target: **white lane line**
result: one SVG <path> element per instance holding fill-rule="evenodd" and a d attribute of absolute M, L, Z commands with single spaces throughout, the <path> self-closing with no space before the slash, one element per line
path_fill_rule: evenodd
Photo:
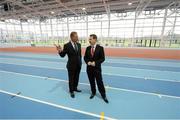
<path fill-rule="evenodd" d="M 179 63 L 174 63 L 173 62 L 169 64 L 173 64 L 173 66 L 168 65 L 168 63 L 164 62 L 158 65 L 156 64 L 156 65 L 152 63 L 150 64 L 150 63 L 136 63 L 136 61 L 138 61 L 138 60 L 134 61 L 135 63 L 130 63 L 131 62 L 134 62 L 130 60 L 127 60 L 127 62 L 123 62 L 123 61 L 119 62 L 120 60 L 119 61 L 113 61 L 113 58 L 111 62 L 110 59 L 106 60 L 106 62 L 105 63 L 120 63 L 120 64 L 130 64 L 130 65 L 145 65 L 145 66 L 156 66 L 156 67 L 175 67 L 175 68 L 179 68 L 180 64 Z M 166 64 L 166 65 L 161 65 L 161 64 Z M 112 61 L 113 61 L 113 62 Z M 180 61 L 179 61 L 180 62 Z"/>
<path fill-rule="evenodd" d="M 163 79 L 151 77 L 146 77 L 148 76 L 143 77 L 128 75 L 124 75 L 120 74 L 110 73 L 103 72 L 102 74 L 104 75 L 115 76 L 123 77 L 138 78 L 148 80 L 162 81 L 173 82 L 180 82 L 180 81 L 176 80 Z M 66 70 L 66 68 L 59 68 L 44 66 L 30 65 L 21 64 L 17 63 L 19 64 L 15 63 L 5 62 L 0 61 L 0 63 L 8 64 L 17 65 L 26 66 L 40 68 L 54 69 L 57 70 Z M 87 73 L 86 72 L 86 71 L 81 70 L 81 72 Z"/>
<path fill-rule="evenodd" d="M 36 102 L 52 106 L 54 107 L 63 109 L 79 113 L 95 117 L 99 118 L 102 116 L 97 114 L 96 114 L 80 110 L 68 107 L 62 105 L 56 104 L 41 100 L 26 96 L 20 95 L 18 95 L 15 93 L 10 92 L 6 91 L 0 89 L 0 92 L 6 94 L 13 96 L 17 95 L 15 96 L 17 97 L 25 99 Z M 111 118 L 111 117 L 104 116 L 105 119 L 110 120 L 115 120 L 115 118 Z"/>
<path fill-rule="evenodd" d="M 33 58 L 32 56 L 22 55 L 18 55 L 12 54 L 8 55 L 10 54 L 6 55 L 8 54 L 0 54 L 1 55 L 7 56 L 12 57 L 10 56 L 19 57 L 27 57 L 23 59 L 29 58 Z M 121 62 L 123 61 L 120 62 L 111 58 L 106 58 L 108 59 L 104 62 L 107 63 L 118 63 L 127 64 L 127 62 Z M 166 67 L 172 67 L 172 66 L 167 66 L 166 62 L 167 64 L 167 62 L 170 63 L 175 64 L 173 62 L 165 61 L 157 61 L 165 64 L 166 64 Z M 56 57 L 57 58 L 53 57 L 52 59 L 59 60 L 68 60 L 66 59 L 63 58 L 63 59 L 59 57 L 60 58 Z M 46 59 L 49 57 L 38 57 L 40 56 L 36 57 L 38 56 L 34 57 L 34 58 L 38 58 L 42 59 Z M 139 61 L 137 60 L 131 60 L 130 58 L 130 60 L 127 58 L 126 58 L 129 62 L 134 61 Z M 129 63 L 133 65 L 139 65 L 136 63 L 137 64 L 134 63 Z M 153 65 L 154 66 L 158 66 L 156 67 L 161 66 L 165 66 L 163 65 Z M 142 64 L 145 65 L 150 65 L 152 64 Z M 173 64 L 173 67 L 179 67 L 177 66 L 179 65 L 174 66 Z M 148 61 L 146 62 L 150 62 L 152 61 Z M 124 58 L 121 59 L 124 60 Z M 142 61 L 144 60 L 139 60 Z M 115 59 L 117 59 L 116 57 Z M 152 62 L 154 62 L 153 60 Z M 142 65 L 141 63 L 140 65 Z"/>
<path fill-rule="evenodd" d="M 128 63 L 122 62 L 111 62 L 106 60 L 105 63 L 119 63 L 126 64 Z M 29 60 L 26 58 L 31 58 L 33 57 L 29 57 L 25 58 L 9 58 L 12 59 L 16 59 L 23 60 L 21 59 Z M 65 63 L 60 61 L 59 62 L 51 61 L 47 61 L 45 60 L 44 62 L 59 63 Z M 44 61 L 42 60 L 30 60 L 33 61 Z M 163 67 L 163 66 L 155 65 L 152 66 L 162 67 Z M 133 65 L 139 65 L 137 64 L 136 64 L 132 63 L 134 64 L 130 63 Z M 63 60 L 61 57 L 60 59 L 56 59 L 59 60 Z M 178 65 L 174 66 L 173 67 L 177 67 L 178 69 Z M 3 59 L 9 59 L 7 58 L 0 58 Z M 172 66 L 165 66 L 166 67 L 170 67 Z M 23 57 L 25 56 L 21 56 L 19 57 Z M 145 64 L 143 64 L 143 65 L 147 65 Z M 63 59 L 66 60 L 68 59 Z M 108 65 L 107 67 L 109 67 Z M 6 54 L 6 56 L 7 56 L 7 55 Z M 16 56 L 15 55 L 15 57 L 16 57 Z M 41 58 L 40 57 L 40 59 L 41 59 Z M 42 57 L 42 59 L 43 59 L 43 58 Z M 150 65 L 149 64 L 149 66 L 150 66 Z M 111 67 L 112 67 L 112 66 L 111 65 Z M 136 69 L 137 69 L 137 68 L 136 67 Z M 141 65 L 142 65 L 142 64 L 141 64 Z"/>
<path fill-rule="evenodd" d="M 59 58 L 58 54 L 42 54 L 44 53 L 40 54 L 38 54 L 34 53 L 36 54 L 32 53 L 26 53 L 22 54 L 24 53 L 17 54 L 20 52 L 16 53 L 8 53 L 2 52 L 4 53 L 0 52 L 0 55 L 8 56 L 12 56 L 23 57 L 29 57 L 42 58 L 50 58 L 48 57 L 58 59 Z M 63 57 L 62 59 L 64 59 Z"/>
<path fill-rule="evenodd" d="M 61 61 L 57 62 L 51 62 L 53 61 L 49 62 L 51 61 L 36 60 L 31 60 L 16 58 L 0 58 L 0 59 L 4 60 L 8 60 L 6 61 L 14 59 L 15 60 L 27 61 L 32 62 L 32 61 L 37 62 L 37 61 L 40 62 L 52 63 L 56 63 L 59 64 L 57 63 L 65 64 L 65 62 L 59 62 Z M 139 68 L 129 68 L 129 69 L 140 70 L 145 70 L 152 71 L 156 71 L 160 72 L 158 71 L 164 72 L 177 73 L 179 73 L 174 71 L 160 70 L 154 70 Z M 110 68 L 108 67 L 113 68 L 117 68 L 115 69 L 122 68 L 126 68 L 127 69 L 126 67 L 117 67 L 104 65 L 102 66 L 105 67 Z M 83 65 L 85 65 L 84 63 Z"/>
<path fill-rule="evenodd" d="M 106 89 L 109 89 L 121 91 L 130 92 L 143 94 L 157 96 L 159 97 L 160 94 L 162 97 L 175 98 L 180 99 L 180 97 L 178 96 L 174 96 L 162 94 L 156 93 L 145 92 L 141 91 L 133 90 L 126 89 L 113 87 L 107 86 L 106 85 Z M 1 73 L 9 73 L 18 75 L 27 76 L 33 77 L 36 78 L 41 78 L 43 80 L 52 80 L 62 82 L 68 83 L 68 80 L 60 79 L 49 77 L 39 76 L 27 74 L 14 72 L 4 71 L 0 70 Z M 79 84 L 88 86 L 91 84 L 85 83 L 79 83 Z"/>

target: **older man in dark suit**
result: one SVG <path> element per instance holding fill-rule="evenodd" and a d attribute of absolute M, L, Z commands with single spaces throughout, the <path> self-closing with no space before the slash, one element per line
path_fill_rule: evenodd
<path fill-rule="evenodd" d="M 70 95 L 73 99 L 75 96 L 74 91 L 79 92 L 80 92 L 82 91 L 77 88 L 79 80 L 79 76 L 82 64 L 82 62 L 81 57 L 82 59 L 81 52 L 81 45 L 82 44 L 78 43 L 78 37 L 77 32 L 71 32 L 70 36 L 71 40 L 67 43 L 64 45 L 63 50 L 60 45 L 57 45 L 55 44 L 56 47 L 60 56 L 63 57 L 67 54 L 68 58 L 67 64 L 66 66 L 68 71 L 69 85 L 69 89 Z"/>

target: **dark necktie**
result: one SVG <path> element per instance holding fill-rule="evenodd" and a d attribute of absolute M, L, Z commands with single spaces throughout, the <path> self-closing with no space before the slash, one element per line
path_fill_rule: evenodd
<path fill-rule="evenodd" d="M 91 55 L 93 58 L 94 54 L 94 46 L 92 46 L 91 49 Z"/>
<path fill-rule="evenodd" d="M 76 43 L 74 43 L 74 47 L 76 52 L 78 52 L 78 47 Z"/>

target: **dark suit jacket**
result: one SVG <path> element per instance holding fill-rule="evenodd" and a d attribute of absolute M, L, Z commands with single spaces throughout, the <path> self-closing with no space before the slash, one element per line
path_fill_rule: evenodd
<path fill-rule="evenodd" d="M 81 44 L 77 43 L 78 48 L 78 52 L 76 52 L 71 43 L 72 42 L 69 42 L 65 44 L 62 52 L 59 53 L 60 56 L 63 57 L 67 54 L 68 58 L 67 64 L 66 66 L 68 70 L 76 70 L 77 68 L 81 68 L 82 62 L 81 57 L 82 59 L 81 50 Z"/>
<path fill-rule="evenodd" d="M 91 53 L 91 46 L 88 46 L 86 49 L 84 59 L 86 63 L 87 64 L 90 60 L 90 62 L 95 61 L 95 67 L 94 68 L 101 71 L 101 64 L 105 61 L 104 48 L 102 46 L 98 45 L 97 44 L 94 52 L 94 56 L 92 58 Z M 90 66 L 86 65 L 88 66 L 86 67 L 92 67 Z"/>

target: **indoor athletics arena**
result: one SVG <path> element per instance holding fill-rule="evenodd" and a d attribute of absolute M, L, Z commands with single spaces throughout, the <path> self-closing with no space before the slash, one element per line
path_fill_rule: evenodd
<path fill-rule="evenodd" d="M 44 119 L 81 120 L 90 119 L 103 120 L 122 120 L 126 119 L 147 120 L 173 119 L 180 120 L 180 0 L 0 0 L 0 119 Z"/>

